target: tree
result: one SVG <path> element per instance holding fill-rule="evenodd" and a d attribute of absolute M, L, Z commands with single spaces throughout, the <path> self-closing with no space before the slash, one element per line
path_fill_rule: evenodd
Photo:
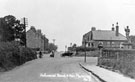
<path fill-rule="evenodd" d="M 58 47 L 52 43 L 49 43 L 48 48 L 49 51 L 53 51 L 52 50 L 56 51 Z"/>
<path fill-rule="evenodd" d="M 15 38 L 20 39 L 20 43 L 23 45 L 27 44 L 26 43 L 26 38 L 25 33 L 26 35 L 25 30 L 24 24 L 20 24 L 20 21 L 18 20 L 16 20 L 14 28 L 14 34 Z"/>
<path fill-rule="evenodd" d="M 21 43 L 21 44 L 25 45 L 25 41 L 26 39 L 25 34 L 25 30 L 24 25 L 20 23 L 20 20 L 17 20 L 14 16 L 10 15 L 9 15 L 7 16 L 6 16 L 2 18 L 0 18 L 0 30 L 2 37 L 1 35 L 1 40 L 4 41 L 14 41 L 16 39 L 20 39 Z"/>
<path fill-rule="evenodd" d="M 5 16 L 2 21 L 3 23 L 2 28 L 3 26 L 3 33 L 4 31 L 3 36 L 3 41 L 13 41 L 15 37 L 14 36 L 14 25 L 16 18 L 14 16 L 10 15 L 6 16 Z"/>
<path fill-rule="evenodd" d="M 73 46 L 73 48 L 77 47 L 77 44 L 73 44 L 72 48 Z"/>

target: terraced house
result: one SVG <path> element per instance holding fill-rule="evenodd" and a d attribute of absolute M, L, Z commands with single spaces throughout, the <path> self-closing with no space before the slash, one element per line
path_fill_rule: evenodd
<path fill-rule="evenodd" d="M 119 32 L 119 27 L 117 22 L 116 27 L 115 29 L 114 24 L 112 25 L 112 29 L 110 30 L 97 30 L 95 29 L 97 28 L 93 27 L 90 29 L 92 30 L 87 33 L 83 35 L 82 46 L 92 47 L 96 47 L 97 48 L 100 42 L 102 44 L 104 48 L 124 48 L 128 49 L 126 48 L 130 49 L 132 48 L 131 44 L 129 44 L 127 37 L 128 39 L 128 35 L 125 36 L 120 33 Z M 127 31 L 126 30 L 126 34 L 130 34 L 128 33 L 127 32 L 129 31 Z"/>
<path fill-rule="evenodd" d="M 27 31 L 26 36 L 27 41 L 26 44 L 27 42 L 27 47 L 35 49 L 39 49 L 43 51 L 45 51 L 47 49 L 48 45 L 48 40 L 45 36 L 45 35 L 42 34 L 41 30 L 36 30 L 34 26 L 30 26 L 32 27 Z"/>

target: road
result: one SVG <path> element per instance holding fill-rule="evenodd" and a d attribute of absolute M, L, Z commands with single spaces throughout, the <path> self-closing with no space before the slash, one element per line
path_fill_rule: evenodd
<path fill-rule="evenodd" d="M 79 65 L 80 62 L 83 62 L 84 57 L 65 57 L 63 58 L 59 57 L 60 52 L 55 54 L 58 55 L 53 58 L 50 58 L 49 55 L 45 55 L 42 59 L 38 59 L 30 61 L 21 66 L 17 67 L 14 69 L 8 72 L 6 72 L 0 75 L 0 82 L 96 82 L 96 81 L 91 74 L 82 69 Z M 87 58 L 87 61 L 92 64 L 96 64 L 96 58 Z"/>

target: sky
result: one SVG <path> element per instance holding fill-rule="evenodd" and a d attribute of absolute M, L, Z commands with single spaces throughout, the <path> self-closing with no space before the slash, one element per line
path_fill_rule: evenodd
<path fill-rule="evenodd" d="M 65 45 L 70 46 L 70 43 L 75 43 L 79 46 L 81 45 L 82 41 L 82 37 L 83 35 L 91 30 L 91 27 L 96 27 L 96 29 L 103 30 L 111 30 L 113 24 L 117 25 L 116 24 L 116 22 L 118 22 L 120 27 L 119 28 L 120 34 L 121 32 L 124 36 L 125 35 L 124 28 L 126 28 L 126 26 L 129 26 L 130 30 L 131 30 L 130 35 L 135 35 L 135 28 L 134 30 L 135 24 L 135 0 L 0 0 L 0 17 L 3 17 L 7 15 L 12 15 L 16 17 L 18 19 L 20 19 L 24 17 L 28 18 L 28 25 L 27 30 L 30 29 L 30 26 L 35 26 L 36 29 L 41 29 L 43 34 L 47 35 L 46 36 L 49 40 L 49 42 L 53 42 L 53 39 L 56 39 L 55 44 L 58 45 L 58 51 L 65 50 Z"/>

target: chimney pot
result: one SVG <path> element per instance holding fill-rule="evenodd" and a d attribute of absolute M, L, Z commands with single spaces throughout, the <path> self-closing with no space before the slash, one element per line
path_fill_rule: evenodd
<path fill-rule="evenodd" d="M 116 24 L 116 36 L 119 36 L 119 30 L 118 21 Z"/>
<path fill-rule="evenodd" d="M 112 31 L 116 30 L 114 28 L 114 24 L 112 24 Z"/>
<path fill-rule="evenodd" d="M 93 27 L 92 26 L 91 31 L 96 31 L 96 29 L 97 28 Z"/>

